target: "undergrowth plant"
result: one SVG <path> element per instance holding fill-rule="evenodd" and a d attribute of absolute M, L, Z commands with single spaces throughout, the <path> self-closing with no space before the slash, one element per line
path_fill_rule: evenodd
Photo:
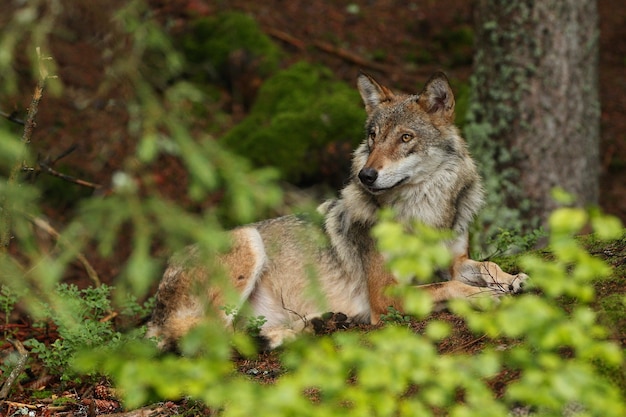
<path fill-rule="evenodd" d="M 236 330 L 243 329 L 250 335 L 254 337 L 259 336 L 261 328 L 268 320 L 263 316 L 249 316 L 240 314 L 239 308 L 229 305 L 220 307 L 220 308 L 225 314 L 231 318 L 232 330 Z"/>
<path fill-rule="evenodd" d="M 411 316 L 404 314 L 393 307 L 392 306 L 388 306 L 386 314 L 381 314 L 380 319 L 383 323 L 390 324 L 407 324 L 411 322 Z"/>
<path fill-rule="evenodd" d="M 98 376 L 98 372 L 83 374 L 77 373 L 71 366 L 76 354 L 81 350 L 103 346 L 116 347 L 125 338 L 133 338 L 141 335 L 143 331 L 139 326 L 124 336 L 115 326 L 115 318 L 133 317 L 137 315 L 144 318 L 153 304 L 152 299 L 143 304 L 136 301 L 135 297 L 130 297 L 124 302 L 120 312 L 116 312 L 112 309 L 111 294 L 113 287 L 102 285 L 98 287 L 88 287 L 82 290 L 74 285 L 60 284 L 55 291 L 54 304 L 44 304 L 40 312 L 40 322 L 51 321 L 55 326 L 59 337 L 50 344 L 45 343 L 33 338 L 26 341 L 25 345 L 31 348 L 31 352 L 37 356 L 51 374 L 59 375 L 62 381 L 79 381 L 85 377 Z"/>
<path fill-rule="evenodd" d="M 6 338 L 8 329 L 8 325 L 10 320 L 10 315 L 19 299 L 20 294 L 9 285 L 0 285 L 0 310 L 4 316 L 4 326 L 5 324 L 4 337 Z"/>

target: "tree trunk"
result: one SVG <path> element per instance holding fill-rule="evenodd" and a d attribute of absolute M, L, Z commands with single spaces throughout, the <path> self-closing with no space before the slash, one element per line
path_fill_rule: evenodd
<path fill-rule="evenodd" d="M 598 97 L 598 20 L 595 0 L 477 0 L 475 9 L 476 47 L 472 85 L 473 93 L 466 134 L 476 157 L 483 165 L 486 186 L 491 202 L 499 205 L 506 218 L 514 219 L 513 211 L 520 213 L 518 219 L 524 226 L 532 216 L 544 224 L 549 214 L 557 205 L 551 196 L 552 189 L 559 187 L 575 196 L 577 206 L 597 205 L 599 189 L 599 120 L 600 113 Z M 500 214 L 493 214 L 491 220 L 496 224 Z"/>

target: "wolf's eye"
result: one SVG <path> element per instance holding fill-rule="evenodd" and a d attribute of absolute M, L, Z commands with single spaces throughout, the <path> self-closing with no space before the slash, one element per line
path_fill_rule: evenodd
<path fill-rule="evenodd" d="M 374 145 L 374 141 L 376 137 L 376 133 L 374 130 L 370 130 L 368 134 L 368 146 L 372 147 Z"/>
<path fill-rule="evenodd" d="M 411 141 L 414 137 L 415 136 L 409 133 L 404 133 L 403 135 L 402 133 L 401 140 L 405 143 Z"/>

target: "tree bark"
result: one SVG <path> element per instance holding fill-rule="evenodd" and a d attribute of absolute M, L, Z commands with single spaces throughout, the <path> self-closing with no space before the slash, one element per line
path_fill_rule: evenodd
<path fill-rule="evenodd" d="M 497 176 L 501 181 L 486 180 L 488 193 L 504 193 L 501 203 L 508 209 L 522 209 L 521 219 L 526 221 L 533 216 L 543 224 L 557 204 L 551 196 L 551 190 L 558 186 L 573 195 L 578 206 L 597 205 L 599 190 L 599 134 L 600 112 L 598 94 L 598 18 L 595 0 L 477 0 L 475 9 L 476 47 L 472 85 L 473 95 L 468 119 L 470 124 L 468 139 L 478 160 L 483 159 L 487 168 L 484 176 Z"/>

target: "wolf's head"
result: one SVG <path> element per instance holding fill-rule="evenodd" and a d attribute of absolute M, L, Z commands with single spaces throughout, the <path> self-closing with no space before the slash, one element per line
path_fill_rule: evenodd
<path fill-rule="evenodd" d="M 408 184 L 418 184 L 465 153 L 464 145 L 454 124 L 454 114 L 455 100 L 447 78 L 443 73 L 436 73 L 430 79 L 418 95 L 395 94 L 368 75 L 362 73 L 358 79 L 358 88 L 365 105 L 367 114 L 366 129 L 366 139 L 356 151 L 353 162 L 353 175 L 359 179 L 361 185 L 370 193 L 377 194 Z"/>

